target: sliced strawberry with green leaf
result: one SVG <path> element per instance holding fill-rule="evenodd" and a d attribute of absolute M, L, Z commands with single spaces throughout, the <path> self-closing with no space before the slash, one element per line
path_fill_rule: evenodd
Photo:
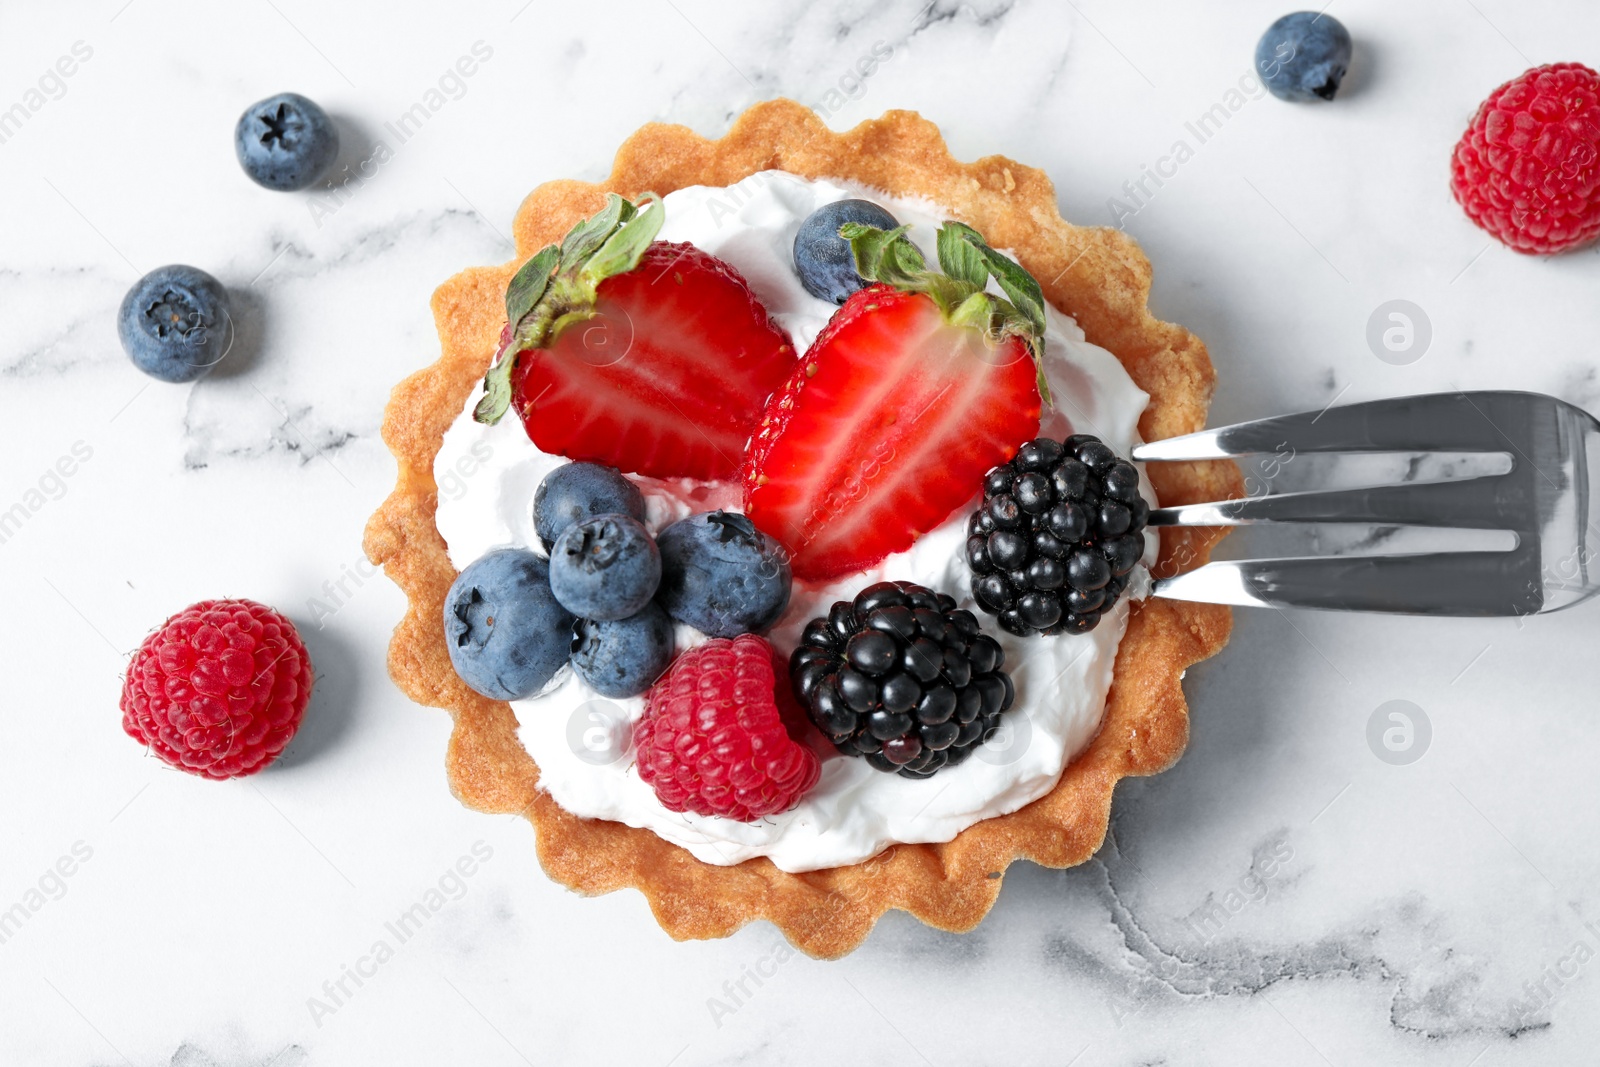
<path fill-rule="evenodd" d="M 1040 365 L 1045 325 L 1043 296 L 1036 281 L 1017 264 L 994 251 L 970 228 L 950 221 L 940 228 L 937 245 L 943 273 L 930 271 L 902 227 L 888 232 L 848 223 L 839 231 L 853 246 L 858 272 L 873 285 L 852 295 L 823 329 L 784 387 L 768 405 L 746 460 L 744 502 L 752 522 L 789 548 L 794 576 L 818 581 L 860 571 L 910 546 L 980 492 L 984 473 L 1011 458 L 1021 444 L 1037 435 L 1046 387 Z M 1009 300 L 984 290 L 991 273 Z"/>
<path fill-rule="evenodd" d="M 729 478 L 738 472 L 746 444 L 768 397 L 786 380 L 796 362 L 793 346 L 734 268 L 691 245 L 654 241 L 664 214 L 659 202 L 641 209 L 613 193 L 605 209 L 572 229 L 561 245 L 544 248 L 520 269 L 506 291 L 508 323 L 499 358 L 485 377 L 485 394 L 474 412 L 479 422 L 494 423 L 514 406 L 530 438 L 543 451 L 656 477 Z"/>

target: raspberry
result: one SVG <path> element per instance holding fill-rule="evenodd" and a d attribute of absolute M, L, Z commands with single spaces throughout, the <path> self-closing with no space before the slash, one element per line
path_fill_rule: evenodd
<path fill-rule="evenodd" d="M 749 822 L 788 810 L 817 783 L 821 765 L 814 751 L 791 737 L 789 723 L 800 729 L 803 718 L 777 680 L 783 670 L 772 648 L 762 637 L 744 635 L 734 639 L 714 639 L 683 654 L 648 693 L 645 712 L 634 731 L 638 772 L 667 809 Z"/>
<path fill-rule="evenodd" d="M 292 623 L 274 610 L 250 600 L 211 600 L 200 602 L 171 617 L 139 647 L 127 672 L 121 700 L 124 730 L 168 764 L 186 772 L 214 779 L 241 777 L 258 772 L 279 756 L 297 731 L 313 687 L 310 659 Z"/>
<path fill-rule="evenodd" d="M 1600 74 L 1580 63 L 1561 63 L 1533 68 L 1496 89 L 1480 106 L 1454 151 L 1451 184 L 1453 195 L 1476 224 L 1513 250 L 1528 254 L 1551 254 L 1574 248 L 1600 236 Z"/>

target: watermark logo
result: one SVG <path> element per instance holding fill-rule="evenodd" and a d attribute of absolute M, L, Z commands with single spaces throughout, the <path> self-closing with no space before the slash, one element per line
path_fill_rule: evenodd
<path fill-rule="evenodd" d="M 1176 177 L 1181 167 L 1195 157 L 1198 149 L 1216 136 L 1230 119 L 1249 103 L 1266 95 L 1266 87 L 1253 71 L 1247 71 L 1223 92 L 1218 100 L 1192 120 L 1184 122 L 1185 135 L 1177 138 L 1166 152 L 1151 164 L 1141 163 L 1140 174 L 1124 182 L 1121 188 L 1122 197 L 1109 197 L 1106 204 L 1114 226 L 1124 230 L 1127 221 L 1150 204 L 1166 182 Z"/>
<path fill-rule="evenodd" d="M 599 311 L 587 320 L 577 324 L 570 329 L 577 334 L 580 346 L 577 358 L 590 367 L 601 368 L 613 366 L 626 357 L 633 347 L 635 332 L 632 318 L 624 311 Z"/>
<path fill-rule="evenodd" d="M 94 455 L 94 448 L 82 440 L 78 440 L 61 456 L 39 476 L 34 485 L 25 490 L 17 501 L 0 512 L 0 545 L 7 543 L 16 536 L 27 522 L 51 502 L 62 499 L 69 490 L 68 482 Z"/>
<path fill-rule="evenodd" d="M 1220 894 L 1210 893 L 1202 904 L 1184 918 L 1185 925 L 1203 942 L 1208 942 L 1222 932 L 1235 917 L 1251 905 L 1261 903 L 1267 899 L 1276 878 L 1281 878 L 1282 870 L 1294 859 L 1295 851 L 1286 834 L 1281 832 L 1254 850 L 1251 866 L 1244 877 L 1235 885 L 1229 887 Z"/>
<path fill-rule="evenodd" d="M 795 949 L 786 942 L 780 942 L 768 951 L 742 967 L 738 976 L 723 983 L 720 997 L 709 997 L 706 1003 L 712 1022 L 717 1029 L 721 1028 L 725 1020 L 747 1004 L 767 981 L 775 977 L 780 967 L 796 955 Z"/>
<path fill-rule="evenodd" d="M 1000 717 L 1000 725 L 980 744 L 975 753 L 977 759 L 994 766 L 1008 766 L 1017 762 L 1028 750 L 1031 744 L 1033 733 L 1031 717 L 1014 708 Z"/>
<path fill-rule="evenodd" d="M 452 501 L 460 500 L 467 492 L 468 480 L 485 468 L 494 455 L 493 447 L 488 441 L 480 440 L 473 443 L 466 455 L 462 455 L 449 467 L 442 471 L 435 470 L 436 484 L 439 496 Z"/>
<path fill-rule="evenodd" d="M 1271 453 L 1257 457 L 1249 466 L 1253 468 L 1244 478 L 1245 497 L 1252 499 L 1270 494 L 1272 485 L 1297 456 L 1296 450 L 1285 441 L 1279 443 Z"/>
<path fill-rule="evenodd" d="M 895 55 L 895 48 L 881 39 L 873 42 L 870 52 L 861 56 L 829 87 L 813 110 L 825 118 L 837 113 L 848 101 L 858 99 L 865 95 L 868 80 L 876 74 L 882 64 Z"/>
<path fill-rule="evenodd" d="M 1378 359 L 1388 364 L 1400 366 L 1412 364 L 1421 359 L 1431 345 L 1432 333 L 1431 321 L 1425 311 L 1414 302 L 1402 299 L 1394 299 L 1379 305 L 1369 317 L 1366 328 L 1366 337 L 1369 348 Z"/>
<path fill-rule="evenodd" d="M 63 54 L 37 78 L 35 85 L 27 89 L 18 101 L 0 111 L 0 145 L 7 143 L 16 136 L 27 122 L 50 102 L 58 100 L 65 96 L 69 88 L 67 80 L 76 74 L 82 65 L 88 62 L 94 55 L 93 47 L 83 40 L 78 40 L 71 45 L 67 54 Z"/>
<path fill-rule="evenodd" d="M 341 964 L 339 972 L 324 982 L 318 993 L 307 998 L 306 1005 L 313 1021 L 319 1029 L 326 1019 L 339 1011 L 410 941 L 429 924 L 434 916 L 466 896 L 470 888 L 469 881 L 494 855 L 493 847 L 480 839 L 442 873 L 414 903 L 383 925 L 383 932 L 353 964 Z"/>
<path fill-rule="evenodd" d="M 49 904 L 63 898 L 69 890 L 69 880 L 94 856 L 93 847 L 80 840 L 73 843 L 69 850 L 48 867 L 16 901 L 0 913 L 0 945 L 6 944 L 38 913 Z"/>
<path fill-rule="evenodd" d="M 624 758 L 631 747 L 632 735 L 632 721 L 618 704 L 603 698 L 596 698 L 579 705 L 569 716 L 566 733 L 569 748 L 580 760 L 593 766 L 609 766 Z"/>
<path fill-rule="evenodd" d="M 315 227 L 321 229 L 324 220 L 340 211 L 368 181 L 377 176 L 379 169 L 393 158 L 397 149 L 416 136 L 427 123 L 450 103 L 462 99 L 469 90 L 468 82 L 494 55 L 493 47 L 480 39 L 440 74 L 433 85 L 426 89 L 416 101 L 392 121 L 383 124 L 390 137 L 374 142 L 368 155 L 352 167 L 347 163 L 305 201 Z"/>
<path fill-rule="evenodd" d="M 1373 711 L 1367 723 L 1366 736 L 1369 749 L 1383 762 L 1397 766 L 1409 765 L 1421 759 L 1431 744 L 1432 733 L 1431 722 L 1423 709 L 1410 701 L 1397 699 L 1386 702 Z"/>
<path fill-rule="evenodd" d="M 352 563 L 341 564 L 340 576 L 326 580 L 321 587 L 322 597 L 313 596 L 307 599 L 306 610 L 318 630 L 325 628 L 327 621 L 339 613 L 369 581 L 379 573 L 379 568 L 362 555 Z"/>
<path fill-rule="evenodd" d="M 1595 956 L 1600 945 L 1600 929 L 1591 921 L 1583 924 L 1588 937 L 1581 936 L 1558 957 L 1542 969 L 1537 978 L 1524 981 L 1522 988 L 1524 997 L 1512 999 L 1510 1006 L 1514 1014 L 1525 1023 L 1530 1023 L 1541 1013 L 1546 1011 L 1567 991 L 1567 987 L 1578 979 L 1583 968 Z"/>

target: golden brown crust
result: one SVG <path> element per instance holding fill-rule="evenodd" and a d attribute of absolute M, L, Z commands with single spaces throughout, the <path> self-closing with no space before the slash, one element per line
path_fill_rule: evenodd
<path fill-rule="evenodd" d="M 691 184 L 730 185 L 764 169 L 856 181 L 898 196 L 924 196 L 982 232 L 995 247 L 1010 249 L 1041 283 L 1050 302 L 1079 321 L 1089 340 L 1113 352 L 1152 401 L 1139 426 L 1147 441 L 1201 429 L 1216 377 L 1202 342 L 1181 327 L 1158 321 L 1147 311 L 1150 265 L 1132 240 L 1118 230 L 1070 226 L 1058 213 L 1053 187 L 1044 173 L 995 155 L 965 165 L 951 158 L 936 127 L 913 112 L 895 111 L 843 133 L 830 132 L 811 111 L 791 101 L 777 100 L 750 107 L 721 140 L 708 140 L 681 126 L 647 124 L 622 144 L 610 176 L 599 184 L 555 180 L 536 188 L 514 219 L 517 258 L 501 266 L 467 269 L 440 286 L 431 300 L 443 351 L 439 362 L 399 383 L 386 410 L 383 434 L 399 465 L 398 485 L 366 527 L 365 550 L 407 594 L 410 605 L 390 644 L 389 673 L 411 699 L 449 710 L 455 721 L 446 761 L 452 790 L 467 805 L 488 813 L 523 813 L 535 827 L 540 861 L 551 877 L 577 891 L 597 894 L 632 886 L 644 894 L 663 929 L 678 939 L 721 937 L 764 917 L 813 957 L 839 957 L 857 946 L 886 909 L 901 908 L 935 927 L 960 932 L 974 927 L 994 904 L 1008 863 L 1022 857 L 1053 868 L 1074 865 L 1090 857 L 1104 839 L 1114 785 L 1124 776 L 1156 773 L 1176 761 L 1187 740 L 1187 707 L 1179 680 L 1186 667 L 1219 651 L 1232 626 L 1228 608 L 1151 600 L 1134 606 L 1118 655 L 1102 729 L 1049 794 L 1015 813 L 977 823 L 945 845 L 899 845 L 863 863 L 802 874 L 785 874 L 763 858 L 728 867 L 709 866 L 646 830 L 569 815 L 538 787 L 539 770 L 518 740 L 512 708 L 476 694 L 459 681 L 450 666 L 442 631 L 442 602 L 456 574 L 434 522 L 437 494 L 431 469 L 443 435 L 462 410 L 492 356 L 503 321 L 503 290 L 519 263 L 602 205 L 605 192 L 663 194 Z M 1240 493 L 1240 474 L 1232 464 L 1157 464 L 1149 472 L 1164 505 L 1218 499 Z M 1220 531 L 1167 530 L 1157 571 L 1166 574 L 1204 562 Z"/>

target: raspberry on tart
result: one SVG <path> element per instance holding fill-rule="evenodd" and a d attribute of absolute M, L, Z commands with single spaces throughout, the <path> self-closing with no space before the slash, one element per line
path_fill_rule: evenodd
<path fill-rule="evenodd" d="M 749 822 L 788 810 L 816 784 L 821 768 L 816 754 L 791 735 L 788 723 L 799 720 L 782 682 L 783 666 L 771 646 L 762 638 L 748 634 L 732 639 L 714 639 L 683 654 L 649 692 L 644 714 L 635 726 L 634 741 L 638 771 L 668 810 Z"/>

